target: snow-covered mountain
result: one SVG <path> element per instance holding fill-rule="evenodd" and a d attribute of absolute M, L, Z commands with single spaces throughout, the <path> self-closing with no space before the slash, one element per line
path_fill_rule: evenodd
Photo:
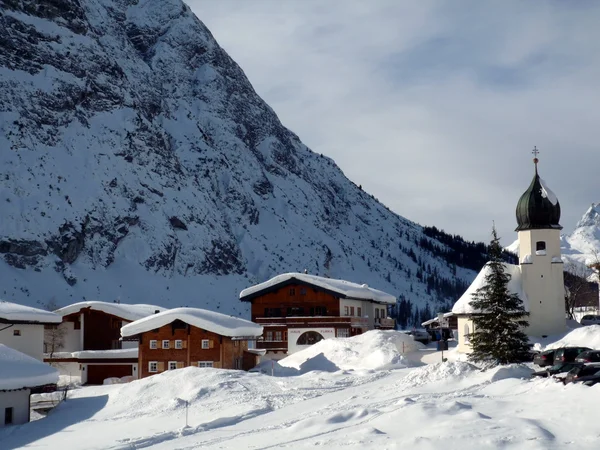
<path fill-rule="evenodd" d="M 370 195 L 348 180 L 332 160 L 307 148 L 296 135 L 282 125 L 273 110 L 256 94 L 240 67 L 219 46 L 211 34 L 181 0 L 0 0 L 0 203 L 0 298 L 31 304 L 53 301 L 62 305 L 85 299 L 208 307 L 235 314 L 246 311 L 237 299 L 239 290 L 281 272 L 307 270 L 311 273 L 363 282 L 424 306 L 426 301 L 452 302 L 447 289 L 459 291 L 476 275 L 466 261 L 446 258 L 454 251 L 434 237 L 426 236 L 422 227 L 391 212 Z"/>

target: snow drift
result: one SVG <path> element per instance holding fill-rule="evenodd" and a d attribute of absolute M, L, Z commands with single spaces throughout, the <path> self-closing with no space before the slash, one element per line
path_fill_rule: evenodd
<path fill-rule="evenodd" d="M 344 370 L 352 370 L 369 369 L 376 370 L 394 368 L 408 367 L 412 364 L 402 355 L 424 348 L 423 344 L 414 341 L 410 335 L 396 331 L 388 331 L 372 330 L 360 335 L 348 338 L 336 338 L 323 340 L 306 349 L 293 354 L 279 361 L 280 366 L 297 369 L 303 372 L 314 370 L 332 371 L 334 367 Z"/>
<path fill-rule="evenodd" d="M 595 349 L 600 349 L 600 325 L 592 325 L 581 327 L 571 331 L 559 340 L 548 344 L 545 348 L 546 350 L 569 346 L 583 346 Z"/>

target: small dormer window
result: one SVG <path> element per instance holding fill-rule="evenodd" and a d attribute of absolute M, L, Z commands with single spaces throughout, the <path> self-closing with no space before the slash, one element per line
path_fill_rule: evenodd
<path fill-rule="evenodd" d="M 13 330 L 13 335 L 16 336 L 21 336 L 21 331 L 17 329 L 18 330 Z"/>

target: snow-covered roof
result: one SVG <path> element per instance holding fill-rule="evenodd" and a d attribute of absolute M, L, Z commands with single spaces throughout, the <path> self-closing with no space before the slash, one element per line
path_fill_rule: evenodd
<path fill-rule="evenodd" d="M 473 299 L 473 294 L 485 284 L 485 277 L 491 270 L 488 262 L 482 269 L 466 291 L 455 304 L 452 309 L 452 313 L 457 314 L 472 314 L 478 312 L 471 306 L 471 302 Z M 523 289 L 521 275 L 521 266 L 505 263 L 505 272 L 511 276 L 511 278 L 507 286 L 509 291 L 518 295 L 523 302 L 526 311 L 529 311 L 529 306 L 527 297 Z"/>
<path fill-rule="evenodd" d="M 58 314 L 63 317 L 74 313 L 78 313 L 81 309 L 89 308 L 119 317 L 126 320 L 135 321 L 154 314 L 158 311 L 160 312 L 165 311 L 165 308 L 154 305 L 144 304 L 135 304 L 113 303 L 98 301 L 85 301 L 72 304 L 59 309 L 55 311 Z"/>
<path fill-rule="evenodd" d="M 359 284 L 343 280 L 333 279 L 308 274 L 296 273 L 286 273 L 277 276 L 265 282 L 252 286 L 241 291 L 240 296 L 240 300 L 262 291 L 270 289 L 280 284 L 295 280 L 331 291 L 338 293 L 345 298 L 365 300 L 369 300 L 383 303 L 396 304 L 396 297 L 379 290 L 371 288 L 366 284 Z"/>
<path fill-rule="evenodd" d="M 438 322 L 438 318 L 437 316 L 433 318 L 428 320 L 421 323 L 422 326 L 425 326 L 433 323 L 437 323 Z M 454 316 L 454 313 L 452 312 L 448 312 L 443 314 L 443 318 L 448 318 Z"/>
<path fill-rule="evenodd" d="M 180 320 L 188 324 L 223 336 L 232 337 L 256 337 L 261 335 L 263 331 L 263 327 L 247 320 L 215 312 L 202 309 L 185 307 L 172 309 L 141 319 L 126 325 L 121 328 L 121 334 L 123 337 L 132 336 L 158 328 L 171 323 L 176 320 Z"/>
<path fill-rule="evenodd" d="M 121 359 L 138 358 L 138 348 L 106 350 L 88 350 L 72 352 L 54 352 L 51 359 Z M 45 358 L 50 358 L 50 354 L 45 354 Z"/>
<path fill-rule="evenodd" d="M 10 322 L 12 321 L 19 322 L 30 322 L 43 324 L 48 323 L 59 323 L 62 321 L 62 317 L 52 312 L 40 309 L 4 301 L 0 301 L 0 319 Z"/>
<path fill-rule="evenodd" d="M 57 383 L 59 377 L 58 371 L 49 365 L 0 343 L 0 390 L 7 390 L 37 387 Z"/>

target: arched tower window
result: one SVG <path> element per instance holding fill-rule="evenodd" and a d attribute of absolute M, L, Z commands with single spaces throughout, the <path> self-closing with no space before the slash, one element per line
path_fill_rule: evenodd
<path fill-rule="evenodd" d="M 469 343 L 470 341 L 470 329 L 468 324 L 467 322 L 464 326 L 464 331 L 465 343 Z"/>

